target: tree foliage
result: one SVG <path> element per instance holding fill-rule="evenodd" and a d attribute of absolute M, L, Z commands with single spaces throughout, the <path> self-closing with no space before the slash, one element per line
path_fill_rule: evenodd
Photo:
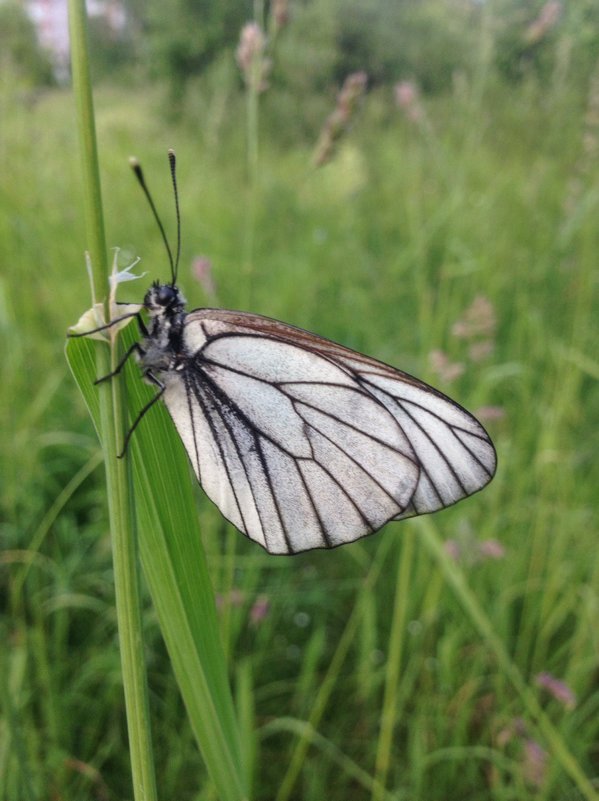
<path fill-rule="evenodd" d="M 11 0 L 10 2 L 0 3 L 0 63 L 2 71 L 6 74 L 17 75 L 18 80 L 28 85 L 50 85 L 53 81 L 52 63 L 49 54 L 39 45 L 34 25 L 26 13 L 22 5 Z"/>
<path fill-rule="evenodd" d="M 143 39 L 139 44 L 147 54 L 150 74 L 166 77 L 170 81 L 174 98 L 182 93 L 187 80 L 202 72 L 213 63 L 223 48 L 231 48 L 237 41 L 241 27 L 252 17 L 252 3 L 248 0 L 180 0 L 173 0 L 166 5 L 162 0 L 151 1 L 135 10 Z"/>
<path fill-rule="evenodd" d="M 583 0 L 575 4 L 536 0 L 488 0 L 485 4 L 468 0 L 393 0 L 289 0 L 289 21 L 276 44 L 277 58 L 271 81 L 283 89 L 300 90 L 303 95 L 334 85 L 339 86 L 348 74 L 364 69 L 368 74 L 370 86 L 414 78 L 424 92 L 439 92 L 449 87 L 457 73 L 472 73 L 479 67 L 486 40 L 494 42 L 490 61 L 503 79 L 512 83 L 531 73 L 542 80 L 549 79 L 559 62 L 588 74 L 599 55 L 599 38 L 595 35 L 599 22 L 599 6 L 595 0 Z M 127 0 L 130 15 L 137 32 L 137 54 L 145 55 L 151 75 L 169 80 L 175 97 L 182 94 L 188 80 L 206 71 L 225 50 L 233 54 L 242 25 L 254 18 L 255 8 L 251 0 L 174 0 L 166 6 L 159 0 Z M 267 31 L 273 2 L 264 2 L 258 23 Z"/>

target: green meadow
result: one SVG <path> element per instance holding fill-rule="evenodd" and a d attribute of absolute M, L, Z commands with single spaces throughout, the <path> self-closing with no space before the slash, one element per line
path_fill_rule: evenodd
<path fill-rule="evenodd" d="M 599 798 L 599 635 L 598 486 L 599 72 L 580 77 L 563 58 L 541 79 L 531 73 L 512 81 L 501 79 L 482 47 L 477 69 L 455 77 L 446 89 L 397 104 L 392 85 L 376 84 L 364 95 L 326 164 L 314 166 L 318 130 L 334 107 L 338 85 L 306 99 L 273 85 L 248 104 L 234 62 L 187 87 L 184 106 L 174 112 L 162 83 L 101 82 L 94 95 L 107 244 L 142 279 L 120 286 L 120 299 L 139 303 L 151 281 L 170 278 L 164 245 L 126 160 L 138 156 L 172 241 L 176 225 L 166 154 L 170 146 L 177 152 L 182 228 L 180 283 L 191 307 L 214 306 L 258 312 L 309 329 L 430 381 L 479 416 L 494 440 L 500 460 L 496 477 L 484 491 L 439 514 L 389 525 L 373 537 L 329 551 L 274 558 L 239 534 L 195 486 L 191 514 L 198 519 L 206 562 L 202 580 L 222 647 L 220 680 L 233 694 L 216 713 L 236 738 L 243 794 L 214 778 L 220 755 L 204 758 L 212 734 L 200 711 L 186 709 L 172 663 L 179 631 L 165 632 L 160 575 L 142 572 L 143 655 L 148 677 L 151 738 L 158 798 L 203 801 L 244 797 L 253 801 L 569 801 Z M 1 387 L 0 424 L 0 798 L 10 801 L 116 801 L 133 798 L 102 452 L 88 411 L 65 359 L 66 331 L 91 304 L 75 106 L 70 88 L 26 89 L 8 73 L 1 79 L 0 272 Z M 138 499 L 142 556 L 152 508 L 151 468 Z M 158 408 L 139 427 L 151 441 L 155 415 L 165 427 L 161 448 L 176 448 L 176 432 Z M 128 372 L 129 414 L 135 419 L 139 390 L 134 364 Z"/>

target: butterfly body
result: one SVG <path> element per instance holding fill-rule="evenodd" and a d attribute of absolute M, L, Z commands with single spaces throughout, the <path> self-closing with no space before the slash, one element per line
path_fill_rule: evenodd
<path fill-rule="evenodd" d="M 150 288 L 144 298 L 143 305 L 150 317 L 150 324 L 145 336 L 142 347 L 143 353 L 141 360 L 143 367 L 147 370 L 158 372 L 168 372 L 176 368 L 177 358 L 181 356 L 182 337 L 186 315 L 185 308 L 186 301 L 177 287 L 155 283 Z"/>
<path fill-rule="evenodd" d="M 469 413 L 441 393 L 408 374 L 314 334 L 260 315 L 217 309 L 200 309 L 185 313 L 185 299 L 175 284 L 153 284 L 143 301 L 150 323 L 138 351 L 143 372 L 157 386 L 181 437 L 197 477 L 209 497 L 238 529 L 272 553 L 284 554 L 339 545 L 374 532 L 390 520 L 426 513 L 448 506 L 482 488 L 492 478 L 496 465 L 495 449 L 483 428 Z"/>

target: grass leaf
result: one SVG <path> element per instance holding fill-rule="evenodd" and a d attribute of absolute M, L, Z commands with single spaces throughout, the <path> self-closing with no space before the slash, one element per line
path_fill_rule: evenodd
<path fill-rule="evenodd" d="M 158 402 L 147 415 L 134 434 L 126 458 L 132 458 L 139 533 L 139 548 L 144 571 L 173 667 L 195 735 L 210 774 L 223 801 L 238 801 L 246 797 L 243 785 L 238 733 L 225 662 L 217 624 L 214 594 L 201 541 L 195 503 L 186 456 L 179 438 L 175 436 L 165 408 Z M 68 361 L 97 428 L 99 409 L 96 386 L 94 348 L 104 346 L 85 339 L 71 339 L 66 347 Z M 152 390 L 140 381 L 136 365 L 128 364 L 126 368 L 127 406 L 132 420 L 152 396 Z M 130 327 L 123 335 L 125 348 L 133 342 L 133 334 Z"/>

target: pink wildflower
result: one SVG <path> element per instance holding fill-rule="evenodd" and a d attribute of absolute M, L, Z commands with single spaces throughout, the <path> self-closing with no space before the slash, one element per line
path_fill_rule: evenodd
<path fill-rule="evenodd" d="M 478 337 L 493 337 L 495 332 L 496 320 L 494 309 L 490 301 L 484 296 L 480 295 L 475 298 L 471 304 L 466 310 L 461 318 L 453 324 L 452 331 L 453 335 L 459 338 L 468 340 Z"/>
<path fill-rule="evenodd" d="M 225 606 L 238 607 L 242 606 L 245 600 L 245 593 L 237 588 L 232 588 L 228 594 L 216 593 L 215 599 L 217 611 L 221 611 Z"/>
<path fill-rule="evenodd" d="M 245 593 L 237 588 L 232 588 L 229 593 L 229 601 L 232 606 L 236 606 L 238 607 L 242 606 L 245 600 Z"/>
<path fill-rule="evenodd" d="M 497 560 L 502 559 L 505 555 L 505 548 L 498 540 L 492 539 L 481 541 L 478 547 L 480 557 L 483 559 L 488 559 Z"/>
<path fill-rule="evenodd" d="M 547 777 L 548 761 L 548 755 L 541 745 L 527 735 L 528 726 L 522 718 L 515 718 L 504 727 L 497 735 L 497 743 L 500 748 L 505 748 L 514 741 L 521 744 L 522 749 L 520 757 L 523 775 L 527 783 L 537 788 L 543 785 Z"/>
<path fill-rule="evenodd" d="M 236 51 L 236 59 L 247 86 L 258 92 L 265 91 L 268 87 L 267 78 L 272 65 L 271 60 L 265 57 L 266 43 L 266 38 L 260 26 L 255 22 L 249 22 L 242 29 L 239 44 Z"/>
<path fill-rule="evenodd" d="M 500 420 L 505 417 L 505 411 L 502 407 L 496 406 L 484 406 L 477 409 L 474 415 L 483 422 L 487 422 Z"/>
<path fill-rule="evenodd" d="M 449 358 L 442 350 L 436 349 L 429 353 L 429 362 L 434 373 L 443 381 L 448 383 L 460 377 L 464 372 L 466 367 L 461 363 L 454 363 L 450 362 Z"/>
<path fill-rule="evenodd" d="M 537 675 L 535 680 L 537 685 L 545 689 L 568 710 L 574 709 L 576 705 L 576 696 L 569 686 L 562 681 L 556 678 L 547 672 L 542 672 Z"/>
<path fill-rule="evenodd" d="M 396 104 L 406 115 L 412 122 L 417 122 L 421 120 L 423 116 L 423 110 L 420 101 L 420 94 L 417 86 L 413 81 L 405 80 L 397 83 L 394 87 L 394 95 Z"/>
<path fill-rule="evenodd" d="M 531 23 L 526 32 L 525 36 L 526 42 L 530 45 L 535 44 L 544 38 L 549 31 L 557 24 L 562 12 L 562 4 L 556 0 L 549 0 L 542 8 L 536 19 Z"/>
<path fill-rule="evenodd" d="M 315 166 L 321 166 L 330 161 L 334 153 L 337 142 L 347 130 L 354 115 L 360 100 L 365 92 L 368 78 L 364 70 L 348 75 L 337 98 L 336 107 L 327 119 L 319 137 L 314 157 Z"/>
<path fill-rule="evenodd" d="M 256 625 L 263 621 L 267 616 L 270 610 L 270 601 L 268 597 L 264 595 L 259 595 L 254 602 L 250 610 L 250 620 L 253 625 Z"/>
<path fill-rule="evenodd" d="M 481 362 L 488 358 L 494 352 L 494 341 L 485 339 L 471 344 L 468 349 L 468 354 L 471 361 L 476 362 Z"/>
<path fill-rule="evenodd" d="M 273 0 L 271 8 L 271 13 L 274 27 L 277 32 L 289 22 L 290 14 L 288 0 Z"/>
<path fill-rule="evenodd" d="M 444 549 L 447 555 L 456 562 L 460 561 L 461 555 L 461 547 L 457 540 L 451 539 L 444 542 Z"/>
<path fill-rule="evenodd" d="M 213 277 L 211 261 L 207 257 L 199 256 L 192 261 L 192 274 L 200 284 L 208 297 L 213 298 L 216 296 L 216 285 Z"/>
<path fill-rule="evenodd" d="M 523 773 L 526 780 L 530 785 L 538 788 L 542 787 L 547 777 L 548 761 L 548 754 L 537 742 L 531 739 L 525 739 L 523 746 Z"/>
<path fill-rule="evenodd" d="M 504 748 L 515 738 L 519 738 L 524 736 L 526 732 L 526 725 L 523 719 L 518 717 L 512 720 L 499 731 L 496 738 L 499 747 Z"/>

